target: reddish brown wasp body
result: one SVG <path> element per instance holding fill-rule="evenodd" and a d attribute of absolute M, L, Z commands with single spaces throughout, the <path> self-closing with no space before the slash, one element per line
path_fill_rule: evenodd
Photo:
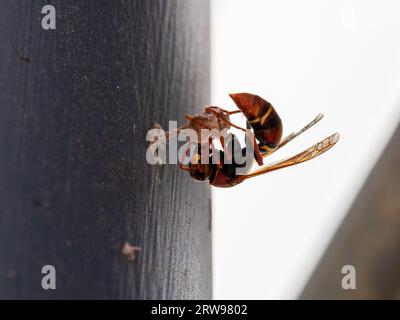
<path fill-rule="evenodd" d="M 261 150 L 267 151 L 276 148 L 281 139 L 283 130 L 281 119 L 271 104 L 257 95 L 246 93 L 242 93 L 238 94 L 230 94 L 230 96 L 243 114 L 244 114 L 253 130 L 257 140 L 259 141 L 258 145 Z"/>
<path fill-rule="evenodd" d="M 189 122 L 186 126 L 179 128 L 178 131 L 184 128 L 191 128 L 198 132 L 202 129 L 215 129 L 220 131 L 234 127 L 246 132 L 245 129 L 233 124 L 230 120 L 230 115 L 238 113 L 242 113 L 247 119 L 249 129 L 253 129 L 255 140 L 253 153 L 255 159 L 260 166 L 263 165 L 263 158 L 273 153 L 322 119 L 323 115 L 319 115 L 312 121 L 296 133 L 292 133 L 281 141 L 283 131 L 282 122 L 278 114 L 271 104 L 262 98 L 256 95 L 248 93 L 230 94 L 230 96 L 233 100 L 239 109 L 235 111 L 227 111 L 218 107 L 207 107 L 203 113 L 196 115 L 186 115 Z M 261 175 L 269 172 L 298 164 L 313 159 L 331 148 L 339 140 L 339 134 L 335 133 L 319 142 L 302 152 L 294 156 L 289 158 L 259 169 L 251 173 L 237 175 L 236 169 L 245 166 L 244 164 L 238 164 L 235 160 L 235 155 L 239 154 L 243 157 L 246 153 L 246 148 L 228 148 L 228 152 L 233 155 L 233 159 L 231 163 L 213 164 L 211 154 L 214 148 L 210 140 L 210 156 L 209 163 L 200 163 L 200 154 L 195 154 L 194 157 L 187 166 L 180 164 L 180 168 L 189 172 L 192 178 L 201 181 L 209 180 L 209 184 L 218 187 L 230 187 L 238 184 L 247 179 Z M 220 151 L 220 159 L 224 159 L 224 151 Z M 231 142 L 238 139 L 233 135 L 231 135 Z M 170 133 L 167 133 L 167 137 L 170 137 Z M 199 145 L 198 150 L 202 147 Z M 224 141 L 220 142 L 224 145 Z"/>

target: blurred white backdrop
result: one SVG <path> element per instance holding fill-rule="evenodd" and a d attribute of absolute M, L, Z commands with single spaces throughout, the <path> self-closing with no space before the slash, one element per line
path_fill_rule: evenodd
<path fill-rule="evenodd" d="M 365 179 L 397 125 L 400 115 L 400 1 L 320 1 L 212 0 L 212 104 L 233 109 L 234 105 L 227 95 L 232 92 L 249 92 L 258 94 L 273 104 L 283 121 L 285 135 L 300 128 L 322 111 L 326 116 L 321 122 L 274 155 L 268 162 L 296 153 L 336 131 L 341 132 L 341 139 L 335 147 L 320 157 L 309 162 L 262 176 L 230 189 L 213 189 L 214 299 L 291 299 L 297 297 Z"/>

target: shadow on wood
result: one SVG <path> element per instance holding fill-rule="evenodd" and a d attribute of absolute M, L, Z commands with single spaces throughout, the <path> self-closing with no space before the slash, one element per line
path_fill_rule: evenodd
<path fill-rule="evenodd" d="M 400 160 L 400 126 L 395 133 L 352 206 L 348 214 L 340 227 L 306 287 L 300 298 L 305 299 L 394 299 L 400 297 L 400 199 L 399 195 L 400 185 L 400 172 L 399 168 Z M 356 270 L 356 289 L 343 290 L 341 285 L 344 275 L 341 271 L 344 265 L 353 265 Z"/>

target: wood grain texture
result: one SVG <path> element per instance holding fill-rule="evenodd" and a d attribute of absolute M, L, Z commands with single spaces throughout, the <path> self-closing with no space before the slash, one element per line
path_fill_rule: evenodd
<path fill-rule="evenodd" d="M 400 185 L 400 172 L 399 168 L 400 158 L 400 126 L 395 133 L 353 204 L 312 276 L 301 296 L 304 299 L 395 299 L 400 297 L 400 199 L 399 195 Z M 341 284 L 342 279 L 345 275 L 341 272 L 343 265 L 353 265 L 356 270 L 356 290 L 343 290 Z"/>
<path fill-rule="evenodd" d="M 211 298 L 211 251 L 210 194 L 208 185 L 194 182 L 174 165 L 156 167 L 148 165 L 145 158 L 147 143 L 144 137 L 154 121 L 166 128 L 169 120 L 183 120 L 183 114 L 197 111 L 209 103 L 209 6 L 206 0 L 129 0 L 50 1 L 57 11 L 57 30 L 46 31 L 41 28 L 41 9 L 48 1 L 21 1 L 1 0 L 0 5 L 0 294 L 1 299 L 21 298 L 134 299 Z M 41 267 L 46 264 L 54 265 L 57 271 L 57 290 L 44 291 L 41 287 Z M 142 248 L 131 262 L 120 253 L 125 241 Z"/>

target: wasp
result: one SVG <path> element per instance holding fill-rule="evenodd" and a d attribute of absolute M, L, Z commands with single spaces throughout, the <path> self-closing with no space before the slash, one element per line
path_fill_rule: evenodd
<path fill-rule="evenodd" d="M 253 148 L 254 158 L 259 166 L 263 166 L 263 159 L 273 153 L 313 126 L 323 118 L 323 114 L 320 114 L 300 130 L 292 133 L 282 140 L 283 127 L 281 119 L 272 104 L 257 95 L 249 93 L 229 94 L 239 110 L 230 111 L 214 106 L 206 107 L 204 112 L 196 115 L 185 115 L 188 122 L 185 126 L 178 128 L 177 132 L 184 128 L 191 128 L 198 132 L 202 129 L 217 130 L 229 129 L 233 127 L 245 132 L 252 129 L 255 144 Z M 233 160 L 229 163 L 216 164 L 212 163 L 211 154 L 216 151 L 210 137 L 209 145 L 210 153 L 208 163 L 201 163 L 199 153 L 195 154 L 193 158 L 187 165 L 180 164 L 180 168 L 188 172 L 193 179 L 200 181 L 208 180 L 210 185 L 217 187 L 232 187 L 246 180 L 269 172 L 298 164 L 312 159 L 324 153 L 336 144 L 339 139 L 339 133 L 335 133 L 294 156 L 245 174 L 238 175 L 236 169 L 246 165 L 235 161 L 237 155 L 244 156 L 248 150 L 244 147 L 236 147 L 239 145 L 237 137 L 231 133 L 227 142 L 230 148 L 218 151 L 222 160 L 228 151 Z M 230 116 L 242 113 L 247 120 L 247 129 L 240 127 L 231 122 Z M 222 137 L 221 145 L 226 145 Z M 167 133 L 167 137 L 171 137 L 171 133 Z M 200 150 L 201 144 L 200 142 L 197 149 Z"/>

